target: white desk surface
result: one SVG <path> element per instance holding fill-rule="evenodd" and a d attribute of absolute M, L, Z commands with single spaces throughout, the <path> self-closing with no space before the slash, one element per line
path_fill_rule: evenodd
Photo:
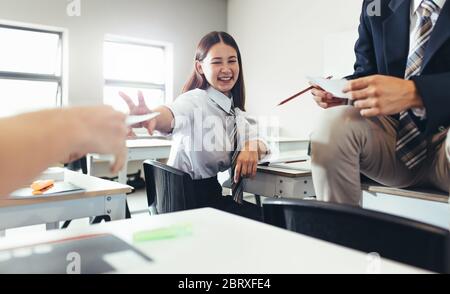
<path fill-rule="evenodd" d="M 0 200 L 0 208 L 16 206 L 20 206 L 34 204 L 49 203 L 47 202 L 61 201 L 102 196 L 113 196 L 128 193 L 132 191 L 132 187 L 115 182 L 109 181 L 95 177 L 86 175 L 68 170 L 65 170 L 65 181 L 66 181 L 85 189 L 85 191 L 68 195 L 33 199 L 4 199 Z"/>
<path fill-rule="evenodd" d="M 270 137 L 266 139 L 271 142 L 278 142 L 282 143 L 295 142 L 308 142 L 309 140 L 299 138 L 291 137 Z M 170 141 L 169 137 L 165 138 L 161 136 L 137 136 L 137 137 L 127 140 L 130 141 Z"/>
<path fill-rule="evenodd" d="M 126 144 L 128 148 L 139 148 L 158 147 L 171 147 L 172 143 L 172 141 L 171 140 L 163 139 L 141 139 L 137 138 L 139 139 L 130 139 L 126 141 Z"/>
<path fill-rule="evenodd" d="M 142 267 L 127 268 L 126 257 L 121 263 L 124 267 L 120 272 L 132 273 L 217 274 L 251 274 L 326 273 L 366 273 L 370 266 L 367 254 L 322 241 L 212 209 L 202 209 L 155 216 L 143 216 L 129 220 L 119 221 L 92 226 L 87 228 L 69 229 L 62 231 L 55 231 L 25 236 L 19 240 L 6 237 L 0 240 L 0 249 L 7 249 L 88 234 L 105 233 L 112 233 L 130 243 L 134 232 L 163 228 L 171 225 L 192 224 L 192 234 L 172 239 L 140 243 L 135 246 L 155 261 Z M 427 273 L 425 271 L 387 260 L 381 259 L 380 273 Z"/>
<path fill-rule="evenodd" d="M 138 156 L 139 161 L 144 154 L 152 158 L 152 154 L 147 154 L 141 152 L 149 152 L 158 150 L 164 153 L 167 158 L 168 154 L 172 145 L 172 142 L 169 138 L 165 139 L 161 137 L 140 136 L 135 138 L 129 139 L 126 142 L 127 147 L 129 150 L 129 158 L 132 151 L 142 154 Z M 299 143 L 304 143 L 307 141 L 297 138 L 280 137 L 276 138 L 270 138 L 269 141 L 278 143 L 284 146 L 290 146 L 289 150 L 290 150 Z M 111 160 L 111 155 L 90 154 L 94 162 L 98 162 Z M 292 153 L 293 155 L 299 151 L 289 151 L 287 152 L 283 152 L 283 155 Z M 131 156 L 133 160 L 135 160 L 135 156 Z"/>
<path fill-rule="evenodd" d="M 156 138 L 152 138 L 147 136 L 144 137 L 137 137 L 134 139 L 128 139 L 127 142 L 127 147 L 130 148 L 138 148 L 153 147 L 157 147 L 162 146 L 160 147 L 171 146 L 173 142 L 169 139 Z M 278 137 L 276 138 L 270 138 L 267 140 L 271 142 L 282 143 L 303 142 L 307 142 L 307 140 L 300 139 L 298 138 L 282 137 Z"/>
<path fill-rule="evenodd" d="M 266 140 L 273 142 L 285 143 L 292 142 L 307 142 L 310 140 L 300 139 L 302 138 L 288 137 L 270 137 Z"/>

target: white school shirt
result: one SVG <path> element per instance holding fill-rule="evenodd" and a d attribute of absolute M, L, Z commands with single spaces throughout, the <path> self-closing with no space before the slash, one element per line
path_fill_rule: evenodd
<path fill-rule="evenodd" d="M 231 158 L 234 148 L 232 134 L 235 119 L 232 113 L 232 99 L 210 86 L 207 90 L 196 89 L 185 93 L 180 96 L 168 107 L 174 115 L 174 124 L 172 134 L 173 142 L 168 162 L 169 165 L 187 173 L 195 180 L 204 179 L 215 177 L 218 173 L 228 170 L 231 166 Z M 238 128 L 238 148 L 242 148 L 245 142 L 251 140 L 260 140 L 265 142 L 258 134 L 258 129 L 255 123 L 250 123 L 245 112 L 235 107 L 236 121 Z"/>

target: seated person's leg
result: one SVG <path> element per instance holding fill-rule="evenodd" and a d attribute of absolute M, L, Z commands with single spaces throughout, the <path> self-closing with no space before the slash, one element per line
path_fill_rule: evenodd
<path fill-rule="evenodd" d="M 425 175 L 423 183 L 426 188 L 438 189 L 445 192 L 449 192 L 450 184 L 450 163 L 448 157 L 448 151 L 449 139 L 447 134 L 447 139 L 442 138 L 442 134 L 434 136 L 433 140 L 435 147 L 431 147 L 429 151 L 430 152 L 429 157 L 427 160 L 430 164 L 429 168 L 424 173 Z"/>
<path fill-rule="evenodd" d="M 384 185 L 399 187 L 404 187 L 414 184 L 418 173 L 409 171 L 401 161 L 397 159 L 395 152 L 396 140 L 396 131 L 393 120 L 388 117 L 383 117 L 367 119 L 362 117 L 357 109 L 347 106 L 328 108 L 319 121 L 319 125 L 311 137 L 312 157 L 312 169 L 316 195 L 319 200 L 356 205 L 361 205 L 362 193 L 360 179 L 360 173 Z"/>

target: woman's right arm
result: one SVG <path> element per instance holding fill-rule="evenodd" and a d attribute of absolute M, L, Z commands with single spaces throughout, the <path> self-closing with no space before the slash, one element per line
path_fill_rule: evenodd
<path fill-rule="evenodd" d="M 165 106 L 160 106 L 150 111 L 153 112 L 159 112 L 160 114 L 159 116 L 154 119 L 149 121 L 143 126 L 147 128 L 147 129 L 150 134 L 153 134 L 153 131 L 156 130 L 162 133 L 168 134 L 172 132 L 173 128 L 174 117 L 173 114 L 169 108 Z"/>

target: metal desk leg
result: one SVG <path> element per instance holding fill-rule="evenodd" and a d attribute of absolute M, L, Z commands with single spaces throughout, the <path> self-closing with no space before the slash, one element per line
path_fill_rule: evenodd
<path fill-rule="evenodd" d="M 105 197 L 105 205 L 106 215 L 110 216 L 111 221 L 125 219 L 126 215 L 126 196 L 124 193 L 123 195 L 112 197 L 109 196 Z"/>
<path fill-rule="evenodd" d="M 257 195 L 255 194 L 256 205 L 259 207 L 262 207 L 261 199 L 260 195 Z"/>
<path fill-rule="evenodd" d="M 122 170 L 119 171 L 118 178 L 118 182 L 126 185 L 128 180 L 127 176 L 128 158 L 127 158 L 126 162 L 125 162 L 123 167 Z M 131 218 L 131 215 L 127 203 L 125 203 L 125 207 L 124 210 L 125 214 L 125 218 Z M 111 220 L 113 220 L 112 217 Z"/>
<path fill-rule="evenodd" d="M 94 159 L 92 155 L 88 154 L 86 157 L 87 163 L 87 174 L 89 175 L 93 175 L 94 173 Z"/>
<path fill-rule="evenodd" d="M 118 182 L 122 184 L 127 184 L 127 175 L 128 159 L 127 159 L 124 164 L 123 168 L 119 171 L 118 176 Z"/>

